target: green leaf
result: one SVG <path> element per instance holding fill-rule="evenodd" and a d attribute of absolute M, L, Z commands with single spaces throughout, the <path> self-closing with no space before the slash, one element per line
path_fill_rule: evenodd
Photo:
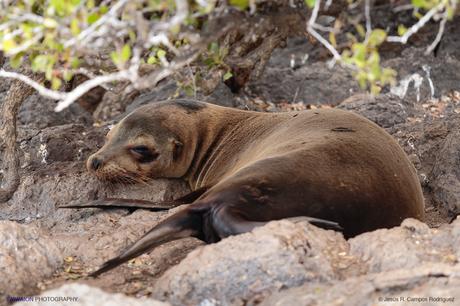
<path fill-rule="evenodd" d="M 19 68 L 22 63 L 23 57 L 23 53 L 19 53 L 10 58 L 10 64 L 12 67 L 13 68 Z"/>
<path fill-rule="evenodd" d="M 90 14 L 87 18 L 87 21 L 90 25 L 96 22 L 100 17 L 98 13 L 94 13 Z"/>
<path fill-rule="evenodd" d="M 93 0 L 88 0 L 86 4 L 86 7 L 89 9 L 91 9 L 95 7 L 95 1 Z"/>
<path fill-rule="evenodd" d="M 249 6 L 249 0 L 231 0 L 229 1 L 230 5 L 231 5 L 240 9 L 241 10 L 246 10 Z"/>
<path fill-rule="evenodd" d="M 109 10 L 108 6 L 106 5 L 101 5 L 99 8 L 100 13 L 103 14 L 107 13 Z"/>
<path fill-rule="evenodd" d="M 157 57 L 160 58 L 164 58 L 166 55 L 166 51 L 162 49 L 159 49 L 157 52 Z"/>
<path fill-rule="evenodd" d="M 354 59 L 358 62 L 364 62 L 366 57 L 366 47 L 364 44 L 360 43 L 355 43 L 357 44 L 352 45 L 352 49 L 354 56 L 353 54 Z"/>
<path fill-rule="evenodd" d="M 150 56 L 149 58 L 148 56 L 147 62 L 148 64 L 153 65 L 157 64 L 158 63 L 158 59 L 154 56 Z"/>
<path fill-rule="evenodd" d="M 310 8 L 314 7 L 316 0 L 305 0 L 305 4 Z"/>
<path fill-rule="evenodd" d="M 366 88 L 367 76 L 365 72 L 361 71 L 359 71 L 355 76 L 361 88 L 364 89 Z"/>
<path fill-rule="evenodd" d="M 223 76 L 223 81 L 225 81 L 231 78 L 233 75 L 231 71 L 227 71 Z"/>
<path fill-rule="evenodd" d="M 385 40 L 387 36 L 386 32 L 384 30 L 380 29 L 376 29 L 372 31 L 369 37 L 369 45 L 372 47 L 376 47 L 382 44 Z"/>
<path fill-rule="evenodd" d="M 9 40 L 4 40 L 2 43 L 2 50 L 6 53 L 7 53 L 13 49 L 16 48 L 17 45 L 15 41 L 11 39 L 7 39 Z"/>
<path fill-rule="evenodd" d="M 424 6 L 425 1 L 423 0 L 413 0 L 411 1 L 413 6 L 415 7 L 422 8 L 423 4 Z"/>
<path fill-rule="evenodd" d="M 131 47 L 127 44 L 125 44 L 122 48 L 122 49 L 118 51 L 114 51 L 110 53 L 111 58 L 114 63 L 118 66 L 124 65 L 129 59 L 131 56 Z"/>
<path fill-rule="evenodd" d="M 449 5 L 446 9 L 447 13 L 447 18 L 448 20 L 452 20 L 453 16 L 454 18 L 455 11 L 454 7 L 450 6 Z"/>
<path fill-rule="evenodd" d="M 210 58 L 206 58 L 205 60 L 204 58 L 204 63 L 210 68 L 211 68 L 217 64 L 215 63 L 214 59 Z"/>
<path fill-rule="evenodd" d="M 57 90 L 61 87 L 62 83 L 62 82 L 59 78 L 55 77 L 53 77 L 51 81 L 51 86 L 53 90 Z"/>
<path fill-rule="evenodd" d="M 67 16 L 74 12 L 76 7 L 80 4 L 81 0 L 50 0 L 50 4 L 46 11 L 49 15 Z"/>
<path fill-rule="evenodd" d="M 66 69 L 66 70 L 63 71 L 63 79 L 67 82 L 68 82 L 72 79 L 73 75 L 74 74 L 70 71 Z"/>
<path fill-rule="evenodd" d="M 398 25 L 397 31 L 399 36 L 403 36 L 407 31 L 407 29 L 404 25 L 400 24 L 401 25 Z"/>
<path fill-rule="evenodd" d="M 67 2 L 64 0 L 50 0 L 50 7 L 54 8 L 55 12 L 59 15 L 66 15 L 66 13 L 68 9 L 69 3 L 65 3 Z"/>
<path fill-rule="evenodd" d="M 53 76 L 53 66 L 49 64 L 48 64 L 45 71 L 45 78 L 48 80 L 52 80 Z"/>
<path fill-rule="evenodd" d="M 31 67 L 34 72 L 39 71 L 45 71 L 47 66 L 50 61 L 50 56 L 48 55 L 37 55 L 32 61 Z"/>
<path fill-rule="evenodd" d="M 123 62 L 123 63 L 128 61 L 130 59 L 131 55 L 131 47 L 127 44 L 125 44 L 122 49 L 121 53 L 121 57 L 120 57 Z"/>
<path fill-rule="evenodd" d="M 71 67 L 74 69 L 78 68 L 80 64 L 80 62 L 78 58 L 73 58 L 71 61 Z"/>
<path fill-rule="evenodd" d="M 364 28 L 361 24 L 356 24 L 355 27 L 357 31 L 359 36 L 362 38 L 364 38 L 366 36 L 366 32 Z"/>
<path fill-rule="evenodd" d="M 34 37 L 36 35 L 33 32 L 34 29 L 36 29 L 36 27 L 35 25 L 31 25 L 26 23 L 20 25 L 24 34 L 24 36 L 26 39 L 30 39 Z"/>
<path fill-rule="evenodd" d="M 329 34 L 329 40 L 331 44 L 334 48 L 337 48 L 337 43 L 335 34 L 331 31 Z"/>
<path fill-rule="evenodd" d="M 72 35 L 76 36 L 81 32 L 79 24 L 79 20 L 76 18 L 72 18 L 70 26 Z"/>

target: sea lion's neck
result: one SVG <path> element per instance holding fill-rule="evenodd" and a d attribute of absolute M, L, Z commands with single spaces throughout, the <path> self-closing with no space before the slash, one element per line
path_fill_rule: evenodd
<path fill-rule="evenodd" d="M 189 184 L 193 190 L 203 187 L 210 187 L 216 183 L 228 170 L 232 164 L 231 159 L 241 147 L 242 138 L 235 136 L 245 120 L 249 120 L 258 114 L 250 112 L 245 112 L 229 109 L 223 113 L 221 109 L 215 113 L 211 110 L 205 113 L 198 115 L 194 126 L 196 130 L 194 134 L 195 138 L 190 141 L 193 154 L 188 171 L 183 177 Z M 225 157 L 226 162 L 218 162 Z"/>

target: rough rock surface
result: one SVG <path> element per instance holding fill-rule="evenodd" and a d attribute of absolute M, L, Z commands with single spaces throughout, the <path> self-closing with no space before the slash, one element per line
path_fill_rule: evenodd
<path fill-rule="evenodd" d="M 453 242 L 453 238 L 450 232 L 452 228 L 460 228 L 460 219 L 453 225 L 442 230 L 436 229 L 430 229 L 426 224 L 414 219 L 406 219 L 399 227 L 388 229 L 382 229 L 367 233 L 362 234 L 354 238 L 348 240 L 350 247 L 350 254 L 359 258 L 365 263 L 367 272 L 374 273 L 402 269 L 410 269 L 419 267 L 426 263 L 438 263 L 455 264 L 458 259 L 456 255 L 457 247 Z"/>
<path fill-rule="evenodd" d="M 345 279 L 332 281 L 328 283 L 312 282 L 299 287 L 280 291 L 265 299 L 262 305 L 375 305 L 376 303 L 384 305 L 404 305 L 416 302 L 422 305 L 432 305 L 440 302 L 444 299 L 444 305 L 457 305 L 460 300 L 460 266 L 459 259 L 460 251 L 458 244 L 460 233 L 460 217 L 453 224 L 444 226 L 439 229 L 431 229 L 419 221 L 412 219 L 406 219 L 401 226 L 390 229 L 384 229 L 360 235 L 348 241 L 350 247 L 349 255 L 360 259 L 359 263 L 364 269 L 361 276 L 348 275 Z"/>
<path fill-rule="evenodd" d="M 65 285 L 59 288 L 43 292 L 41 295 L 33 297 L 31 301 L 25 301 L 15 304 L 18 306 L 34 306 L 57 305 L 90 306 L 96 305 L 101 306 L 167 306 L 171 304 L 152 300 L 137 299 L 121 294 L 110 294 L 94 287 L 76 283 Z M 69 300 L 62 300 L 62 298 L 66 298 Z"/>
<path fill-rule="evenodd" d="M 122 209 L 103 211 L 99 209 L 57 209 L 62 205 L 75 205 L 99 198 L 109 197 L 130 198 L 158 201 L 170 200 L 182 196 L 190 190 L 182 180 L 157 180 L 140 185 L 110 187 L 100 183 L 86 172 L 85 161 L 89 154 L 93 152 L 101 145 L 105 129 L 89 129 L 77 124 L 70 124 L 45 128 L 41 130 L 30 129 L 20 131 L 21 149 L 24 154 L 21 158 L 21 184 L 11 200 L 1 206 L 0 219 L 15 220 L 28 223 L 22 227 L 40 227 L 49 235 L 52 245 L 60 251 L 59 263 L 52 271 L 69 269 L 70 273 L 63 272 L 63 279 L 75 278 L 95 268 L 104 261 L 115 255 L 168 215 L 168 212 L 154 212 L 139 210 L 134 212 Z M 149 266 L 153 274 L 162 272 L 182 258 L 191 249 L 201 244 L 195 240 L 188 240 L 170 244 L 154 253 L 160 258 L 165 255 L 168 259 Z M 7 288 L 0 290 L 9 294 L 16 292 L 23 294 L 28 292 L 37 293 L 36 282 L 43 280 L 47 274 L 39 277 L 31 283 L 27 282 L 28 288 L 16 286 L 17 291 Z M 23 261 L 30 265 L 30 271 L 42 271 L 41 262 L 28 259 Z M 9 274 L 11 285 L 24 281 L 22 274 Z M 105 281 L 105 285 L 114 288 L 114 281 L 124 284 L 127 281 L 114 278 L 113 281 Z M 28 239 L 25 231 L 17 233 L 17 239 Z M 72 262 L 63 264 L 64 258 L 70 258 Z"/>
<path fill-rule="evenodd" d="M 77 212 L 69 210 L 57 210 L 57 207 L 64 205 L 76 205 L 83 202 L 105 197 L 135 198 L 156 201 L 170 200 L 186 193 L 190 190 L 182 180 L 158 180 L 141 185 L 110 188 L 99 182 L 87 173 L 85 163 L 88 156 L 102 145 L 104 136 L 107 130 L 103 128 L 88 129 L 78 124 L 69 124 L 38 130 L 30 130 L 22 135 L 22 143 L 21 148 L 24 154 L 21 160 L 21 165 L 23 173 L 20 186 L 14 195 L 0 211 L 0 219 L 27 221 L 42 219 L 49 226 L 59 223 L 70 222 L 69 217 L 74 218 Z"/>
<path fill-rule="evenodd" d="M 410 99 L 417 102 L 422 101 L 450 93 L 451 91 L 459 89 L 458 82 L 458 72 L 460 68 L 460 61 L 452 54 L 447 53 L 442 56 L 424 56 L 425 48 L 408 48 L 403 51 L 400 57 L 391 59 L 384 62 L 385 66 L 395 67 L 398 72 L 399 85 L 396 91 L 401 94 L 401 98 Z M 395 92 L 394 88 L 392 91 Z"/>
<path fill-rule="evenodd" d="M 384 128 L 390 128 L 397 124 L 405 123 L 408 117 L 413 111 L 411 105 L 405 101 L 401 100 L 399 97 L 392 95 L 382 95 L 374 96 L 367 94 L 359 94 L 349 97 L 338 105 L 337 108 L 355 112 L 363 116 Z"/>
<path fill-rule="evenodd" d="M 413 161 L 420 175 L 423 175 L 423 182 L 425 189 L 429 195 L 428 200 L 432 199 L 437 209 L 452 217 L 460 213 L 460 160 L 458 157 L 458 149 L 460 145 L 460 139 L 458 129 L 460 122 L 460 115 L 456 113 L 459 107 L 457 104 L 452 112 L 439 117 L 427 117 L 415 122 L 410 122 L 395 126 L 391 132 L 394 136 L 400 140 L 400 144 L 404 147 L 407 153 L 413 157 Z"/>
<path fill-rule="evenodd" d="M 441 264 L 429 264 L 414 270 L 405 269 L 350 278 L 343 281 L 335 281 L 329 284 L 313 283 L 279 292 L 264 300 L 260 305 L 265 306 L 298 305 L 331 305 L 338 306 L 409 305 L 457 305 L 460 298 L 460 266 L 453 267 Z"/>
<path fill-rule="evenodd" d="M 23 102 L 18 115 L 18 124 L 26 125 L 30 128 L 34 128 L 41 129 L 47 127 L 73 123 L 77 123 L 87 125 L 91 124 L 93 120 L 92 119 L 90 113 L 86 112 L 79 104 L 75 103 L 68 108 L 59 113 L 54 112 L 54 107 L 56 106 L 56 102 L 38 95 L 38 93 L 30 96 Z"/>
<path fill-rule="evenodd" d="M 158 281 L 155 287 L 154 296 L 160 299 L 165 299 L 174 305 L 195 304 L 212 299 L 228 304 L 237 299 L 246 299 L 253 295 L 269 290 L 297 286 L 306 282 L 317 281 L 326 282 L 338 278 L 343 267 L 351 264 L 352 259 L 345 256 L 347 252 L 347 245 L 341 234 L 331 231 L 326 231 L 315 227 L 305 222 L 295 223 L 285 220 L 277 222 L 272 222 L 261 228 L 256 229 L 250 233 L 228 238 L 216 244 L 203 247 L 190 253 L 180 264 L 167 271 Z"/>
<path fill-rule="evenodd" d="M 45 233 L 35 226 L 28 226 L 9 221 L 0 221 L 0 296 L 7 293 L 11 295 L 16 294 L 24 294 L 33 292 L 35 285 L 44 278 L 51 276 L 62 263 L 61 253 L 54 242 Z"/>
<path fill-rule="evenodd" d="M 460 283 L 460 271 L 458 242 L 460 238 L 460 217 L 451 225 L 446 225 L 439 229 L 431 229 L 423 223 L 414 219 L 407 219 L 398 227 L 365 233 L 346 241 L 339 234 L 319 229 L 307 223 L 295 223 L 285 220 L 271 223 L 250 233 L 226 239 L 216 244 L 203 247 L 192 252 L 178 265 L 170 269 L 159 279 L 154 288 L 154 297 L 170 302 L 174 305 L 197 304 L 214 300 L 226 305 L 242 303 L 256 299 L 262 299 L 269 292 L 280 289 L 280 293 L 269 299 L 266 305 L 311 305 L 302 301 L 321 301 L 322 293 L 332 286 L 335 288 L 331 297 L 325 299 L 330 306 L 336 298 L 338 305 L 358 305 L 353 303 L 361 299 L 364 305 L 370 305 L 381 297 L 403 296 L 408 297 L 431 297 L 460 298 L 459 293 L 453 289 Z M 283 289 L 296 287 L 303 284 L 304 290 L 291 289 L 283 293 Z M 278 304 L 269 301 L 275 299 Z M 350 290 L 354 287 L 360 290 Z"/>
<path fill-rule="evenodd" d="M 336 105 L 351 95 L 361 92 L 353 78 L 347 71 L 337 66 L 332 69 L 328 69 L 326 63 L 320 62 L 315 63 L 310 63 L 297 69 L 294 69 L 288 66 L 282 67 L 267 67 L 262 78 L 249 85 L 249 89 L 252 95 L 260 97 L 264 100 L 276 103 L 281 102 L 288 102 L 292 103 L 301 102 L 314 105 L 325 104 Z"/>
<path fill-rule="evenodd" d="M 181 98 L 194 99 L 228 107 L 233 107 L 238 104 L 234 98 L 229 88 L 221 82 L 214 91 L 210 95 L 205 95 L 201 92 L 197 92 L 196 95 L 187 95 L 182 89 L 178 87 L 175 80 L 168 80 L 160 83 L 153 89 L 147 92 L 134 92 L 127 95 L 117 95 L 108 91 L 96 109 L 93 115 L 94 119 L 99 122 L 106 122 L 114 119 L 118 120 L 124 115 L 132 111 L 142 105 L 152 102 Z"/>

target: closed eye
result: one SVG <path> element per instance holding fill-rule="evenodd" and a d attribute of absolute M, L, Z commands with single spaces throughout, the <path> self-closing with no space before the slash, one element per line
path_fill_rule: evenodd
<path fill-rule="evenodd" d="M 150 151 L 150 150 L 147 146 L 139 145 L 141 146 L 136 146 L 132 148 L 131 147 L 131 151 L 142 155 L 143 154 L 149 153 Z"/>
<path fill-rule="evenodd" d="M 159 153 L 152 151 L 149 147 L 142 145 L 141 145 L 130 148 L 130 150 L 136 159 L 141 163 L 146 163 L 151 162 L 158 158 L 159 154 Z"/>

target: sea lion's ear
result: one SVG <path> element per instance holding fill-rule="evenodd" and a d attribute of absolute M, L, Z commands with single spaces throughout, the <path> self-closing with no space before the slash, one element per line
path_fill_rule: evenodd
<path fill-rule="evenodd" d="M 182 152 L 183 145 L 182 142 L 181 142 L 174 138 L 170 138 L 170 141 L 172 145 L 173 159 L 173 160 L 177 160 L 180 156 Z"/>

